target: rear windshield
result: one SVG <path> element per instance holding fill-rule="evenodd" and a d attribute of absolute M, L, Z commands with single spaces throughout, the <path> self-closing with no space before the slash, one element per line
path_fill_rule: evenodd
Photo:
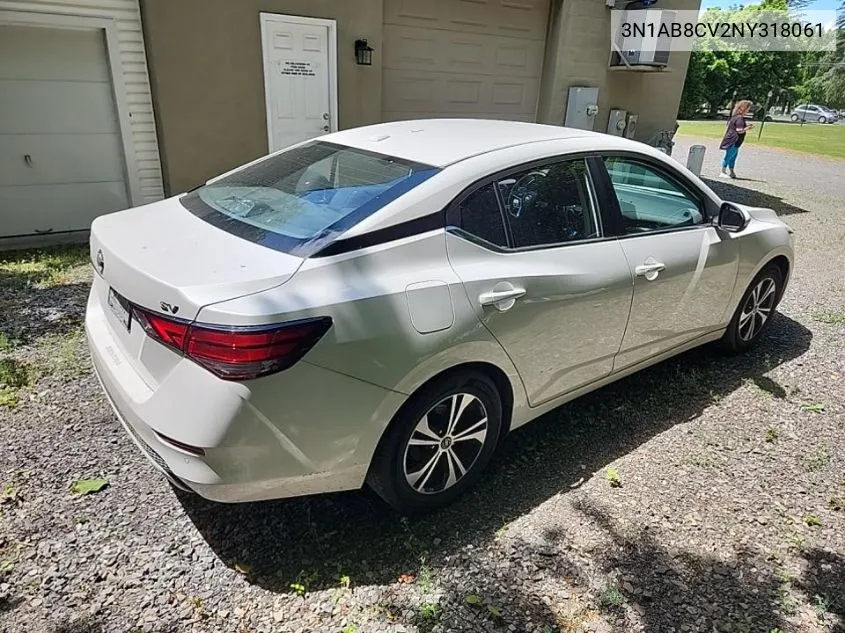
<path fill-rule="evenodd" d="M 187 193 L 179 201 L 192 213 L 220 228 L 250 241 L 278 250 L 303 257 L 309 256 L 332 241 L 340 234 L 438 172 L 437 168 L 363 150 L 319 141 L 315 141 L 274 155 Z"/>

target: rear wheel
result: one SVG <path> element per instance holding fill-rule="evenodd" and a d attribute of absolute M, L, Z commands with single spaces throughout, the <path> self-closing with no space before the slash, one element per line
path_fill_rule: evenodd
<path fill-rule="evenodd" d="M 497 445 L 502 425 L 502 408 L 501 399 L 493 383 L 480 372 L 459 372 L 435 381 L 413 396 L 394 419 L 377 449 L 367 480 L 371 488 L 397 511 L 406 514 L 416 514 L 432 510 L 450 503 L 478 482 L 491 459 Z"/>
<path fill-rule="evenodd" d="M 751 348 L 756 344 L 763 332 L 768 328 L 780 298 L 783 285 L 783 274 L 777 265 L 769 264 L 754 279 L 745 293 L 722 339 L 723 346 L 728 350 L 734 352 L 741 352 Z"/>

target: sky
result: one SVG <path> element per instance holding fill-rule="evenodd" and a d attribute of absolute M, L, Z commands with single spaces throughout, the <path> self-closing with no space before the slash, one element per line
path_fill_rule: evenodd
<path fill-rule="evenodd" d="M 700 11 L 710 8 L 729 8 L 736 5 L 751 4 L 755 3 L 755 0 L 701 0 Z M 816 11 L 820 10 L 831 11 L 839 11 L 842 6 L 843 0 L 815 0 L 810 4 L 800 10 L 803 11 Z M 825 29 L 835 27 L 835 20 L 832 16 L 831 19 L 825 23 Z"/>
<path fill-rule="evenodd" d="M 702 0 L 701 5 L 701 9 L 705 9 L 713 7 L 722 8 L 727 8 L 733 5 L 750 4 L 753 2 L 743 2 L 743 0 Z M 841 5 L 841 0 L 816 0 L 809 5 L 804 10 L 837 10 Z"/>

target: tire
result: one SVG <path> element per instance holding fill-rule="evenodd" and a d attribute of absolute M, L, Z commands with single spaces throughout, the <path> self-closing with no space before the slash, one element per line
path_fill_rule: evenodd
<path fill-rule="evenodd" d="M 819 124 L 823 124 L 827 123 L 827 118 L 824 116 L 820 116 L 818 120 Z"/>
<path fill-rule="evenodd" d="M 502 427 L 502 401 L 495 386 L 482 372 L 464 371 L 448 375 L 426 386 L 411 397 L 394 418 L 376 450 L 367 478 L 368 485 L 391 507 L 405 515 L 421 514 L 449 504 L 476 484 L 480 480 L 496 449 Z M 454 420 L 454 431 L 447 433 L 450 420 Z M 461 435 L 473 436 L 460 440 Z M 479 426 L 485 418 L 486 426 Z"/>
<path fill-rule="evenodd" d="M 799 119 L 798 115 L 794 114 L 792 114 L 790 118 L 792 122 L 797 122 Z"/>
<path fill-rule="evenodd" d="M 728 351 L 734 353 L 744 352 L 756 345 L 763 333 L 767 330 L 778 305 L 782 293 L 784 280 L 781 270 L 777 265 L 769 264 L 757 275 L 746 290 L 721 341 L 723 347 Z M 758 312 L 750 312 L 756 304 Z M 765 319 L 760 322 L 764 315 Z"/>

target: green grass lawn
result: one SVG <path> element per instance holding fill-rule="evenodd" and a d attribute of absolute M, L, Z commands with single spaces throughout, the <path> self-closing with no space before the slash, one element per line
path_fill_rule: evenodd
<path fill-rule="evenodd" d="M 845 123 L 821 125 L 816 123 L 804 125 L 778 122 L 766 122 L 760 140 L 757 139 L 761 122 L 754 120 L 754 128 L 747 133 L 745 144 L 753 144 L 845 159 Z M 711 138 L 722 138 L 727 123 L 723 121 L 685 121 L 680 123 L 677 135 Z"/>

